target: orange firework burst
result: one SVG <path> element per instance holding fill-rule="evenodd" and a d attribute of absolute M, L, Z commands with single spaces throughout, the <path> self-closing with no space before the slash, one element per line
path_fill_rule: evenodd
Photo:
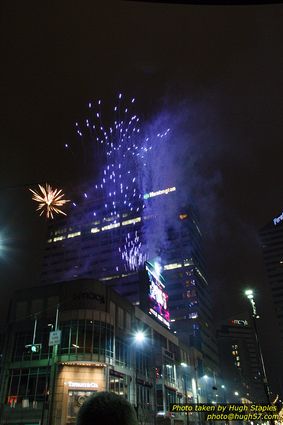
<path fill-rule="evenodd" d="M 66 213 L 60 208 L 66 203 L 70 201 L 62 198 L 65 196 L 61 189 L 53 189 L 50 185 L 46 183 L 45 187 L 38 184 L 40 191 L 37 192 L 31 189 L 29 189 L 33 194 L 32 199 L 39 204 L 38 205 L 37 211 L 40 211 L 40 217 L 44 212 L 48 219 L 50 218 L 54 219 L 54 213 L 59 214 L 66 215 Z"/>

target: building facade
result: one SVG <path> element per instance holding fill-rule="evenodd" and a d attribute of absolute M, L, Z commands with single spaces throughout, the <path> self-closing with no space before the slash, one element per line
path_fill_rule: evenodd
<path fill-rule="evenodd" d="M 283 355 L 283 213 L 277 217 L 276 217 L 260 230 L 260 237 L 266 271 L 267 279 L 270 288 L 274 309 L 274 310 L 278 325 L 280 334 L 280 340 L 278 344 L 282 351 L 282 357 Z"/>
<path fill-rule="evenodd" d="M 201 353 L 186 346 L 171 332 L 114 291 L 97 281 L 86 279 L 82 279 L 18 291 L 13 297 L 4 341 L 2 378 L 0 390 L 1 414 L 0 424 L 13 424 L 70 425 L 75 423 L 77 412 L 83 401 L 95 391 L 108 390 L 124 396 L 134 405 L 141 424 L 155 424 L 160 420 L 170 424 L 182 424 L 186 419 L 183 414 L 169 415 L 169 406 L 171 402 L 206 401 L 205 396 L 199 385 L 196 365 L 203 359 Z M 199 420 L 192 415 L 190 423 Z"/>
<path fill-rule="evenodd" d="M 176 208 L 166 221 L 163 216 L 166 210 L 180 204 L 178 190 L 174 187 L 144 195 L 147 203 L 146 214 L 137 213 L 141 208 L 139 198 L 131 208 L 116 207 L 120 212 L 115 216 L 106 214 L 103 201 L 86 198 L 75 206 L 67 218 L 62 218 L 49 224 L 48 237 L 42 268 L 42 283 L 58 282 L 70 279 L 97 277 L 103 283 L 113 288 L 135 305 L 140 305 L 140 291 L 138 267 L 135 269 L 128 267 L 125 261 L 124 242 L 133 236 L 145 244 L 151 245 L 152 241 L 161 240 L 157 257 L 162 266 L 169 298 L 169 307 L 173 330 L 185 343 L 195 347 L 203 353 L 203 374 L 217 370 L 218 358 L 212 316 L 209 288 L 205 272 L 205 264 L 202 252 L 202 236 L 199 228 L 197 214 L 192 207 Z M 161 233 L 161 223 L 163 228 Z"/>
<path fill-rule="evenodd" d="M 253 328 L 246 318 L 232 318 L 221 325 L 217 331 L 217 337 L 219 349 L 219 354 L 222 367 L 221 372 L 227 395 L 227 397 L 229 393 L 230 401 L 239 402 L 239 400 L 246 399 L 255 402 L 263 403 L 267 400 L 264 392 L 259 356 Z"/>

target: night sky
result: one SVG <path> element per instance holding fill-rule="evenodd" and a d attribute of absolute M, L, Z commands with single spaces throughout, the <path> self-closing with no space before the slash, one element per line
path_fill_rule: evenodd
<path fill-rule="evenodd" d="M 183 123 L 177 135 L 182 138 L 187 165 L 183 171 L 188 186 L 183 188 L 193 194 L 201 213 L 208 263 L 208 273 L 217 319 L 221 320 L 248 310 L 241 291 L 248 285 L 256 289 L 260 312 L 265 319 L 260 321 L 265 348 L 265 354 L 274 388 L 278 386 L 275 369 L 277 346 L 276 329 L 264 280 L 264 272 L 257 231 L 282 211 L 282 124 L 283 96 L 282 73 L 283 69 L 282 40 L 283 5 L 235 6 L 208 6 L 123 2 L 62 1 L 55 5 L 35 2 L 11 2 L 6 0 L 2 7 L 1 38 L 1 152 L 0 182 L 1 196 L 0 221 L 1 255 L 0 260 L 1 282 L 1 318 L 4 319 L 13 290 L 38 284 L 41 257 L 46 233 L 46 222 L 35 213 L 28 187 L 47 181 L 66 190 L 84 176 L 84 165 L 80 157 L 71 160 L 64 150 L 64 143 L 77 143 L 74 122 L 85 117 L 86 105 L 90 99 L 103 99 L 104 103 L 113 105 L 113 98 L 120 92 L 136 97 L 139 113 L 147 119 L 165 111 Z M 94 163 L 94 174 L 98 165 Z"/>

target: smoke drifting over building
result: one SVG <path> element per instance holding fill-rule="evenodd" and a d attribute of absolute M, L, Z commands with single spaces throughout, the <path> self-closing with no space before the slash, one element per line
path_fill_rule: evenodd
<path fill-rule="evenodd" d="M 97 102 L 95 108 L 90 101 L 89 106 L 94 119 L 86 118 L 83 127 L 80 123 L 76 124 L 78 136 L 83 145 L 94 149 L 99 152 L 101 174 L 84 189 L 73 203 L 68 217 L 50 225 L 48 243 L 43 265 L 42 282 L 56 282 L 68 279 L 89 278 L 96 278 L 115 289 L 134 304 L 139 304 L 141 291 L 139 271 L 143 269 L 145 260 L 161 263 L 169 296 L 168 304 L 172 322 L 172 330 L 180 335 L 181 339 L 203 352 L 205 369 L 216 370 L 217 356 L 206 272 L 198 214 L 193 202 L 190 181 L 187 181 L 193 159 L 188 156 L 191 143 L 186 144 L 181 124 L 184 115 L 176 119 L 172 114 L 164 113 L 142 126 L 139 117 L 123 104 L 123 98 L 120 94 L 114 109 L 114 124 L 104 125 L 100 109 L 102 102 Z M 67 146 L 71 151 L 73 146 Z"/>

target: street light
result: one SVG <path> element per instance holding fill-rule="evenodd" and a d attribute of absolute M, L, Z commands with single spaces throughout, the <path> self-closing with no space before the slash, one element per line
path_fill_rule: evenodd
<path fill-rule="evenodd" d="M 152 371 L 153 393 L 153 399 L 154 403 L 153 410 L 153 420 L 155 425 L 156 423 L 157 406 L 156 389 L 156 376 L 155 355 L 155 347 L 153 343 L 152 338 L 147 337 L 146 331 L 140 329 L 140 330 L 135 331 L 133 335 L 133 339 L 137 346 L 139 346 L 145 348 L 150 342 L 150 348 L 152 352 L 152 356 L 148 356 L 150 360 L 148 360 L 152 363 L 150 368 Z M 137 404 L 137 415 L 139 416 L 138 410 L 139 406 L 138 403 Z M 137 386 L 137 369 L 136 367 L 136 384 Z M 137 353 L 137 350 L 135 350 L 135 353 Z M 137 387 L 136 386 L 136 391 L 137 391 Z M 137 357 L 136 360 L 137 362 Z M 137 402 L 137 398 L 136 401 Z"/>
<path fill-rule="evenodd" d="M 262 371 L 262 380 L 267 400 L 268 403 L 271 404 L 270 390 L 269 389 L 267 377 L 264 363 L 262 351 L 259 338 L 256 320 L 260 317 L 257 313 L 256 306 L 254 299 L 254 295 L 253 290 L 249 289 L 247 289 L 246 291 L 245 289 L 245 294 L 249 301 L 250 301 L 252 308 L 252 314 L 255 337 L 257 345 L 260 362 L 261 367 Z"/>
<path fill-rule="evenodd" d="M 188 404 L 188 398 L 187 381 L 187 374 L 185 374 L 183 378 L 184 384 L 185 397 L 186 399 L 186 404 Z M 186 363 L 182 362 L 180 364 L 181 367 L 186 369 L 187 367 L 188 369 L 188 365 Z M 189 413 L 187 410 L 186 419 L 186 424 L 188 425 L 189 423 Z"/>
<path fill-rule="evenodd" d="M 203 396 L 204 396 L 207 403 L 210 401 L 208 401 L 209 397 L 208 386 L 210 378 L 207 374 L 206 374 L 202 376 L 201 380 L 203 379 L 204 382 L 202 383 L 201 384 Z"/>
<path fill-rule="evenodd" d="M 144 342 L 145 340 L 145 332 L 140 330 L 138 331 L 134 334 L 134 338 L 137 343 L 139 343 L 139 344 Z"/>

